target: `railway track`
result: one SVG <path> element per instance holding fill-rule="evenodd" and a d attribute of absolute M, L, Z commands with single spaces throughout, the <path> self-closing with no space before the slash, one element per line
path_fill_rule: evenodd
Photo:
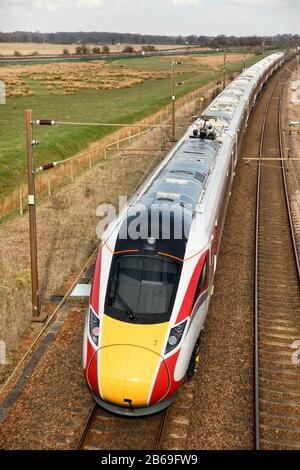
<path fill-rule="evenodd" d="M 292 363 L 293 342 L 300 339 L 299 263 L 290 211 L 285 169 L 282 139 L 281 116 L 283 89 L 290 72 L 286 69 L 279 77 L 269 97 L 263 121 L 260 144 L 260 160 L 258 170 L 257 189 L 255 258 L 255 449 L 300 449 L 300 366 Z M 264 158 L 274 158 L 269 161 Z"/>
<path fill-rule="evenodd" d="M 121 450 L 134 450 L 138 449 L 145 450 L 160 450 L 163 444 L 168 420 L 169 409 L 164 410 L 158 414 L 152 416 L 139 418 L 127 418 L 121 417 L 107 413 L 96 404 L 91 411 L 85 426 L 76 446 L 76 450 L 108 450 L 114 448 Z"/>

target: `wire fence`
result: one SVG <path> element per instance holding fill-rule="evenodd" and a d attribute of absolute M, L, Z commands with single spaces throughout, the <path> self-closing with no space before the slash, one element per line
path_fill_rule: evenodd
<path fill-rule="evenodd" d="M 172 106 L 171 103 L 149 117 L 143 119 L 135 124 L 136 127 L 126 126 L 112 133 L 99 141 L 99 145 L 93 144 L 91 150 L 81 153 L 61 162 L 50 171 L 38 173 L 35 178 L 36 196 L 43 195 L 50 196 L 60 187 L 65 184 L 72 183 L 74 179 L 85 171 L 91 170 L 96 165 L 107 158 L 112 147 L 118 149 L 129 143 L 129 144 L 145 133 L 145 126 L 149 126 L 149 131 L 152 126 L 156 126 L 170 121 L 172 113 Z M 6 197 L 0 199 L 0 219 L 7 216 L 12 213 L 17 211 L 22 215 L 27 207 L 28 189 L 26 184 L 22 184 L 20 187 L 12 192 Z M 176 111 L 190 103 L 194 102 L 204 96 L 206 102 L 215 97 L 219 89 L 215 81 L 208 84 L 176 100 Z"/>

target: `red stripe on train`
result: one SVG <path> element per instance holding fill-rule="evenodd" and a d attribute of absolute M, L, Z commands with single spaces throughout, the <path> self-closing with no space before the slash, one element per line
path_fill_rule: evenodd
<path fill-rule="evenodd" d="M 193 308 L 193 303 L 199 279 L 204 261 L 209 251 L 205 251 L 201 256 L 195 268 L 188 286 L 179 312 L 175 324 L 176 324 L 182 321 L 189 316 L 190 316 Z"/>
<path fill-rule="evenodd" d="M 176 353 L 164 360 L 162 360 L 159 369 L 152 392 L 150 400 L 150 404 L 154 404 L 167 397 L 171 395 L 175 392 L 182 382 L 183 381 L 178 381 L 178 382 L 173 379 L 174 375 L 174 371 L 180 350 L 180 348 Z M 167 393 L 165 392 L 167 389 Z"/>
<path fill-rule="evenodd" d="M 100 393 L 99 389 L 98 380 L 98 355 L 97 353 L 90 343 L 90 339 L 87 339 L 87 363 L 86 376 L 89 386 L 93 391 L 98 397 Z"/>
<path fill-rule="evenodd" d="M 97 257 L 93 282 L 91 293 L 90 304 L 97 315 L 99 315 L 99 309 L 100 287 L 101 266 L 102 258 L 102 249 L 100 249 L 98 253 Z"/>

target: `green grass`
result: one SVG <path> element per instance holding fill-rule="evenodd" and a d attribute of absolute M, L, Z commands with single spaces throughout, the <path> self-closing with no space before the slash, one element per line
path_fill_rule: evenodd
<path fill-rule="evenodd" d="M 6 105 L 0 105 L 0 196 L 4 196 L 26 180 L 24 113 L 26 109 L 33 109 L 33 119 L 50 118 L 59 121 L 104 122 L 132 123 L 157 111 L 170 102 L 171 88 L 169 79 L 162 80 L 149 80 L 132 88 L 106 91 L 81 90 L 70 96 L 50 96 L 42 83 L 32 81 L 28 82 L 36 95 L 29 97 L 8 98 Z M 40 141 L 40 145 L 35 148 L 36 167 L 42 163 L 68 158 L 77 152 L 82 150 L 90 143 L 106 135 L 117 128 L 107 127 L 94 127 L 62 126 L 44 127 L 34 126 L 34 138 Z M 177 74 L 177 81 L 186 80 L 185 84 L 177 88 L 177 98 L 215 79 L 221 77 L 221 66 L 218 71 L 212 72 L 209 68 L 195 69 L 186 73 L 178 65 Z M 146 70 L 170 70 L 170 59 L 154 58 L 131 59 L 130 68 L 134 68 Z M 229 72 L 240 71 L 242 67 L 242 62 L 230 64 L 228 68 Z M 253 63 L 262 58 L 260 55 L 252 58 Z M 118 64 L 123 62 L 119 59 Z"/>

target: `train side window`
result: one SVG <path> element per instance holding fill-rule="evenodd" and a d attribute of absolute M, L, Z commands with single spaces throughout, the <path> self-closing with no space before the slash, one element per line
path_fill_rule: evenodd
<path fill-rule="evenodd" d="M 196 290 L 193 303 L 195 304 L 195 303 L 204 289 L 206 285 L 207 281 L 208 267 L 208 257 L 206 257 L 206 258 L 203 265 L 201 273 Z"/>

